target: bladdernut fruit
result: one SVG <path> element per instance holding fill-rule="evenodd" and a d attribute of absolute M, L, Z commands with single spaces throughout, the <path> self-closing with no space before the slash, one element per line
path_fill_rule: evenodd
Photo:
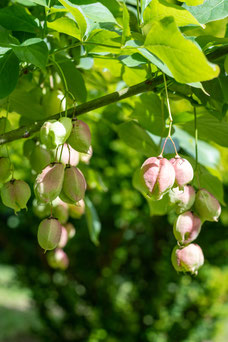
<path fill-rule="evenodd" d="M 55 249 L 58 245 L 60 241 L 62 230 L 62 228 L 60 222 L 55 218 L 51 217 L 46 219 L 42 220 L 38 228 L 38 232 L 37 236 L 38 238 L 38 242 L 41 248 L 42 248 L 46 251 Z"/>
<path fill-rule="evenodd" d="M 52 164 L 47 166 L 37 177 L 34 184 L 34 190 L 36 197 L 39 202 L 44 202 L 48 203 L 53 201 L 60 193 L 62 189 L 64 174 L 64 165 L 60 163 L 54 163 Z"/>
<path fill-rule="evenodd" d="M 46 121 L 43 125 L 40 130 L 40 137 L 41 143 L 45 145 L 48 149 L 54 149 L 60 145 L 66 142 L 66 141 L 70 135 L 72 128 L 72 122 L 70 118 L 65 117 L 61 117 L 58 121 L 56 120 L 52 120 Z"/>
<path fill-rule="evenodd" d="M 25 182 L 22 180 L 17 180 L 13 179 L 6 183 L 5 183 L 1 189 L 1 195 L 2 201 L 4 205 L 11 208 L 16 212 L 20 211 L 22 209 L 27 209 L 27 203 L 31 195 L 31 191 L 29 185 Z"/>
<path fill-rule="evenodd" d="M 177 156 L 174 158 L 170 159 L 170 163 L 173 165 L 175 172 L 175 181 L 178 186 L 182 188 L 183 187 L 187 184 L 191 182 L 193 178 L 194 174 L 193 169 L 190 163 L 186 159 L 179 157 L 181 156 Z"/>
<path fill-rule="evenodd" d="M 209 192 L 205 189 L 201 189 L 196 193 L 195 206 L 194 204 L 195 210 L 202 219 L 202 220 L 213 221 L 218 221 L 218 219 L 221 213 L 221 207 L 217 199 Z"/>
<path fill-rule="evenodd" d="M 204 263 L 204 256 L 202 250 L 199 245 L 195 244 L 189 244 L 183 248 L 179 248 L 177 245 L 173 250 L 171 258 L 172 262 L 172 263 L 177 272 L 189 272 L 196 275 L 197 274 L 199 269 Z"/>
<path fill-rule="evenodd" d="M 185 185 L 183 189 L 179 189 L 179 187 L 176 187 L 169 190 L 169 197 L 170 203 L 171 205 L 175 205 L 176 213 L 179 214 L 189 210 L 193 205 L 195 201 L 195 191 L 193 187 L 189 185 Z"/>
<path fill-rule="evenodd" d="M 74 204 L 83 199 L 85 194 L 86 188 L 87 187 L 85 179 L 81 171 L 77 168 L 73 166 L 67 166 L 64 173 L 64 178 L 63 183 L 62 190 L 59 196 L 62 200 L 63 201 L 67 203 Z"/>
<path fill-rule="evenodd" d="M 173 231 L 175 237 L 180 244 L 185 245 L 190 243 L 195 240 L 198 236 L 200 232 L 202 223 L 199 217 L 195 215 L 192 212 L 188 211 L 178 216 L 174 224 Z"/>
<path fill-rule="evenodd" d="M 160 200 L 168 191 L 174 184 L 175 178 L 175 171 L 173 166 L 166 158 L 160 157 L 151 157 L 146 160 L 143 164 L 141 168 L 141 176 L 145 186 L 145 192 L 152 198 L 156 200 Z"/>
<path fill-rule="evenodd" d="M 86 153 L 88 153 L 91 143 L 91 133 L 88 125 L 84 122 L 80 120 L 76 119 L 77 120 L 72 120 L 73 122 L 73 127 L 69 138 L 67 142 L 71 145 L 72 148 L 79 152 Z"/>

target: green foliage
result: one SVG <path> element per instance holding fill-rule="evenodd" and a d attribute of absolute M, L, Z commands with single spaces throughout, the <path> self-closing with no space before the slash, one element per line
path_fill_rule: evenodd
<path fill-rule="evenodd" d="M 63 110 L 66 115 L 84 114 L 92 134 L 93 155 L 78 155 L 79 165 L 87 182 L 88 194 L 85 199 L 85 213 L 79 221 L 72 216 L 69 221 L 76 226 L 77 234 L 65 248 L 70 261 L 69 271 L 51 270 L 43 253 L 36 246 L 37 229 L 40 222 L 36 217 L 47 214 L 45 206 L 37 207 L 33 193 L 28 205 L 28 213 L 20 212 L 16 219 L 11 209 L 1 206 L 0 211 L 2 224 L 0 243 L 4 263 L 19 263 L 18 275 L 22 283 L 30 287 L 43 324 L 40 333 L 45 341 L 129 342 L 133 341 L 154 342 L 200 342 L 208 340 L 219 341 L 219 329 L 225 329 L 227 313 L 227 268 L 226 264 L 227 242 L 227 210 L 223 208 L 222 223 L 205 224 L 198 241 L 205 253 L 206 265 L 199 274 L 198 279 L 177 275 L 170 266 L 170 256 L 175 242 L 170 228 L 176 217 L 166 194 L 159 202 L 146 197 L 139 176 L 140 167 L 146 157 L 158 156 L 164 146 L 164 156 L 170 159 L 174 156 L 174 145 L 169 141 L 163 146 L 169 130 L 179 154 L 190 161 L 195 170 L 195 175 L 192 184 L 196 190 L 202 186 L 210 192 L 225 206 L 227 200 L 226 189 L 228 166 L 227 140 L 228 132 L 227 113 L 228 107 L 227 56 L 228 50 L 227 27 L 227 1 L 207 0 L 166 1 L 162 0 L 122 0 L 10 0 L 0 4 L 0 91 L 1 117 L 7 117 L 1 129 L 0 143 L 11 142 L 1 148 L 1 157 L 10 157 L 15 179 L 23 179 L 32 186 L 43 165 L 34 151 L 39 145 L 39 131 L 44 120 L 58 120 L 59 116 L 51 117 Z M 46 151 L 49 160 L 60 159 L 61 151 Z"/>

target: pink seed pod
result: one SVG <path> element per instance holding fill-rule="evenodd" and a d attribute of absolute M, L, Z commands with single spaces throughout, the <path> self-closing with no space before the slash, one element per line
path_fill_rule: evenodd
<path fill-rule="evenodd" d="M 200 189 L 196 194 L 195 205 L 195 209 L 198 214 L 202 219 L 202 220 L 213 221 L 218 221 L 218 219 L 221 213 L 221 207 L 217 199 L 209 192 L 205 189 Z"/>
<path fill-rule="evenodd" d="M 63 146 L 63 150 L 62 147 L 58 148 L 57 155 L 57 160 L 58 160 L 62 163 L 66 165 L 69 164 L 73 166 L 76 166 L 79 162 L 79 152 L 78 152 L 71 147 L 70 145 L 65 143 Z M 60 158 L 61 155 L 61 160 Z"/>
<path fill-rule="evenodd" d="M 68 233 L 65 227 L 63 226 L 62 225 L 62 230 L 60 240 L 58 246 L 60 248 L 64 248 L 66 245 L 68 241 Z"/>
<path fill-rule="evenodd" d="M 31 191 L 29 185 L 25 182 L 22 180 L 17 180 L 13 179 L 7 183 L 5 183 L 1 189 L 1 196 L 3 204 L 8 207 L 12 208 L 16 212 L 20 211 L 22 209 L 27 209 L 27 203 L 31 195 Z"/>
<path fill-rule="evenodd" d="M 54 149 L 58 146 L 66 142 L 66 141 L 70 135 L 72 128 L 72 122 L 70 118 L 65 117 L 61 117 L 58 121 L 56 120 L 52 120 L 46 121 L 43 125 L 40 130 L 40 137 L 41 143 L 45 145 L 48 149 Z"/>
<path fill-rule="evenodd" d="M 91 133 L 88 125 L 84 122 L 80 120 L 76 119 L 77 120 L 72 120 L 73 124 L 73 127 L 69 138 L 67 142 L 71 145 L 72 148 L 79 152 L 86 153 L 87 153 L 91 144 Z"/>
<path fill-rule="evenodd" d="M 37 177 L 34 184 L 34 190 L 36 197 L 39 202 L 43 202 L 48 203 L 53 201 L 60 193 L 62 188 L 64 175 L 64 165 L 60 163 L 54 163 L 49 165 L 37 176 Z"/>
<path fill-rule="evenodd" d="M 176 156 L 176 157 L 171 159 L 170 162 L 173 166 L 175 170 L 175 180 L 176 184 L 180 187 L 182 187 L 187 184 L 191 182 L 193 178 L 194 174 L 193 169 L 191 165 L 187 160 L 180 157 L 181 156 Z"/>
<path fill-rule="evenodd" d="M 171 260 L 174 267 L 178 272 L 189 272 L 196 275 L 198 274 L 198 270 L 204 263 L 204 256 L 202 250 L 199 245 L 195 244 L 191 244 L 184 247 L 185 248 L 180 248 L 177 246 L 174 248 L 172 253 Z"/>
<path fill-rule="evenodd" d="M 11 164 L 9 158 L 4 157 L 0 157 L 0 183 L 4 183 L 9 179 L 11 172 Z"/>
<path fill-rule="evenodd" d="M 85 203 L 83 199 L 81 200 L 77 203 L 75 205 L 71 204 L 69 206 L 69 213 L 70 217 L 77 219 L 79 219 L 85 212 Z"/>
<path fill-rule="evenodd" d="M 51 152 L 39 145 L 38 145 L 34 147 L 29 158 L 32 169 L 39 173 L 49 164 L 51 163 L 52 159 Z"/>
<path fill-rule="evenodd" d="M 67 269 L 67 268 L 69 264 L 69 259 L 67 255 L 62 249 L 58 248 L 53 251 L 48 253 L 47 256 L 47 261 L 50 267 L 63 270 Z"/>
<path fill-rule="evenodd" d="M 64 177 L 63 183 L 62 190 L 59 197 L 65 202 L 67 203 L 74 204 L 83 198 L 85 193 L 86 187 L 86 182 L 84 177 L 81 171 L 77 168 L 73 166 L 70 166 L 65 168 Z"/>
<path fill-rule="evenodd" d="M 193 205 L 195 201 L 195 191 L 193 187 L 189 185 L 185 185 L 182 191 L 181 189 L 180 191 L 179 187 L 176 187 L 169 190 L 169 198 L 171 205 L 175 205 L 176 209 L 176 213 L 180 214 L 190 209 Z"/>
<path fill-rule="evenodd" d="M 200 232 L 202 223 L 199 217 L 195 215 L 192 212 L 188 211 L 178 216 L 174 224 L 173 231 L 175 237 L 180 244 L 185 245 L 190 243 L 195 240 L 198 236 Z"/>
<path fill-rule="evenodd" d="M 148 195 L 154 199 L 158 200 L 162 199 L 163 195 L 167 193 L 169 189 L 173 186 L 175 179 L 175 173 L 174 169 L 172 165 L 166 158 L 158 157 L 151 157 L 146 160 L 143 164 L 141 168 L 141 176 L 143 179 L 145 185 L 145 189 Z"/>
<path fill-rule="evenodd" d="M 38 233 L 37 238 L 38 236 L 38 242 L 41 248 L 42 248 L 46 251 L 47 250 L 51 250 L 57 247 L 60 241 L 62 230 L 62 228 L 60 222 L 56 219 L 52 217 L 42 220 L 38 228 Z"/>
<path fill-rule="evenodd" d="M 68 234 L 68 238 L 70 239 L 74 237 L 76 233 L 76 229 L 73 224 L 68 222 L 64 227 L 66 228 Z"/>
<path fill-rule="evenodd" d="M 64 202 L 58 197 L 52 202 L 53 207 L 52 212 L 54 217 L 58 219 L 59 220 L 61 224 L 65 224 L 68 220 L 69 216 L 69 211 L 68 204 Z"/>

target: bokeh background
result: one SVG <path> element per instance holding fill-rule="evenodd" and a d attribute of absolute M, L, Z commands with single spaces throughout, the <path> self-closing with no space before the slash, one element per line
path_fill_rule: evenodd
<path fill-rule="evenodd" d="M 12 341 L 17 342 L 62 341 L 115 342 L 119 341 L 128 342 L 180 342 L 226 342 L 228 338 L 228 210 L 224 207 L 220 221 L 216 223 L 205 223 L 197 242 L 203 249 L 205 256 L 205 265 L 201 268 L 197 277 L 186 274 L 177 274 L 173 268 L 170 259 L 171 252 L 176 242 L 172 232 L 172 217 L 168 215 L 151 217 L 146 199 L 132 186 L 132 176 L 137 167 L 141 165 L 145 157 L 121 141 L 113 129 L 111 122 L 108 126 L 105 113 L 110 113 L 112 106 L 101 110 L 102 117 L 98 125 L 94 119 L 94 113 L 83 117 L 89 124 L 93 133 L 93 145 L 94 153 L 89 165 L 80 165 L 85 174 L 89 187 L 87 194 L 97 211 L 101 224 L 100 242 L 97 247 L 91 242 L 85 217 L 69 220 L 76 226 L 76 235 L 68 243 L 64 250 L 70 258 L 70 266 L 66 271 L 54 270 L 48 266 L 45 255 L 38 245 L 36 235 L 40 219 L 34 215 L 32 207 L 33 197 L 29 202 L 28 211 L 19 212 L 16 217 L 12 210 L 0 205 L 0 342 Z M 26 179 L 31 185 L 34 177 L 31 173 L 29 163 L 22 151 L 23 141 L 9 147 L 12 160 L 15 164 L 16 176 Z M 113 121 L 121 118 L 113 115 Z M 227 199 L 227 191 L 225 191 L 225 203 Z"/>

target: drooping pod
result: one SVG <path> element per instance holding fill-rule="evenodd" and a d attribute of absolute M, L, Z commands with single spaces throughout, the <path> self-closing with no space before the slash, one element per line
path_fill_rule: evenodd
<path fill-rule="evenodd" d="M 62 230 L 61 224 L 60 223 L 56 218 L 50 217 L 49 218 L 42 220 L 38 228 L 38 232 L 37 236 L 38 238 L 38 242 L 41 248 L 42 248 L 46 251 L 47 250 L 52 250 L 57 247 L 60 241 Z"/>
<path fill-rule="evenodd" d="M 195 191 L 193 187 L 189 185 L 186 185 L 182 190 L 177 187 L 173 188 L 169 190 L 169 197 L 170 203 L 171 205 L 175 205 L 176 213 L 179 214 L 189 210 L 193 205 L 195 201 Z"/>
<path fill-rule="evenodd" d="M 69 138 L 67 142 L 71 145 L 72 148 L 79 152 L 86 153 L 87 153 L 91 144 L 91 133 L 88 125 L 84 122 L 80 120 L 76 119 L 71 121 L 73 121 L 73 127 Z"/>
<path fill-rule="evenodd" d="M 68 144 L 64 143 L 63 147 L 58 148 L 57 155 L 57 160 L 66 165 L 69 164 L 73 166 L 76 166 L 79 162 L 79 153 Z"/>
<path fill-rule="evenodd" d="M 33 212 L 35 215 L 41 219 L 42 219 L 50 215 L 51 213 L 51 204 L 49 203 L 38 203 L 37 199 L 35 198 L 33 201 L 33 207 L 32 205 Z"/>
<path fill-rule="evenodd" d="M 185 248 L 180 248 L 177 246 L 174 248 L 172 253 L 171 260 L 174 267 L 178 272 L 189 272 L 193 274 L 197 275 L 199 269 L 204 263 L 204 256 L 202 250 L 199 245 L 195 244 L 191 244 L 184 247 Z"/>
<path fill-rule="evenodd" d="M 35 146 L 30 155 L 29 159 L 32 169 L 39 173 L 49 164 L 53 161 L 52 156 L 50 151 L 39 145 L 38 145 L 36 146 Z"/>
<path fill-rule="evenodd" d="M 221 213 L 221 207 L 217 199 L 209 192 L 205 189 L 200 189 L 196 194 L 195 204 L 194 206 L 195 210 L 202 219 L 202 220 L 213 221 L 218 221 L 218 219 Z"/>
<path fill-rule="evenodd" d="M 64 202 L 58 197 L 52 202 L 53 207 L 52 212 L 54 217 L 55 217 L 59 220 L 61 224 L 65 224 L 68 220 L 69 216 L 69 211 L 68 204 Z"/>
<path fill-rule="evenodd" d="M 53 201 L 60 193 L 62 189 L 64 174 L 64 165 L 60 163 L 55 163 L 48 165 L 37 177 L 34 184 L 34 190 L 36 197 L 37 198 L 39 202 L 44 202 L 48 203 Z"/>
<path fill-rule="evenodd" d="M 87 187 L 85 179 L 81 171 L 77 168 L 73 166 L 67 166 L 64 173 L 64 178 L 63 183 L 62 190 L 59 196 L 63 201 L 67 203 L 74 204 L 85 197 L 84 196 Z"/>
<path fill-rule="evenodd" d="M 65 117 L 61 117 L 58 121 L 56 120 L 52 120 L 46 121 L 43 125 L 40 130 L 40 137 L 41 143 L 45 145 L 48 149 L 54 149 L 58 146 L 66 142 L 66 141 L 70 135 L 72 128 L 72 123 L 70 118 Z"/>
<path fill-rule="evenodd" d="M 92 159 L 93 151 L 92 146 L 90 146 L 87 152 L 88 153 L 80 153 L 80 161 L 86 164 L 89 164 L 90 162 L 91 157 Z"/>
<path fill-rule="evenodd" d="M 174 235 L 178 242 L 183 245 L 189 244 L 197 238 L 200 232 L 202 223 L 199 217 L 195 215 L 192 212 L 188 211 L 184 213 L 183 213 L 177 217 L 176 221 L 175 221 L 173 229 Z"/>
<path fill-rule="evenodd" d="M 65 270 L 68 267 L 69 263 L 69 259 L 67 255 L 62 249 L 58 248 L 53 251 L 49 252 L 47 255 L 47 261 L 50 267 L 57 269 Z"/>
<path fill-rule="evenodd" d="M 181 156 L 177 156 L 174 158 L 170 159 L 170 163 L 173 165 L 175 172 L 175 180 L 176 184 L 180 187 L 182 187 L 191 182 L 193 178 L 194 174 L 193 169 L 190 163 L 186 159 L 179 157 Z"/>
<path fill-rule="evenodd" d="M 156 200 L 160 200 L 168 191 L 173 185 L 175 180 L 175 171 L 172 165 L 166 158 L 160 157 L 151 157 L 146 160 L 143 164 L 141 168 L 141 177 L 145 187 L 145 192 L 151 197 Z"/>
<path fill-rule="evenodd" d="M 22 180 L 17 180 L 13 179 L 6 183 L 5 183 L 1 189 L 1 195 L 2 201 L 4 205 L 11 208 L 16 212 L 20 211 L 22 209 L 27 209 L 27 203 L 31 195 L 31 191 L 29 185 L 25 182 Z"/>
<path fill-rule="evenodd" d="M 0 157 L 0 183 L 4 183 L 9 179 L 11 172 L 11 164 L 9 158 L 4 157 Z"/>

